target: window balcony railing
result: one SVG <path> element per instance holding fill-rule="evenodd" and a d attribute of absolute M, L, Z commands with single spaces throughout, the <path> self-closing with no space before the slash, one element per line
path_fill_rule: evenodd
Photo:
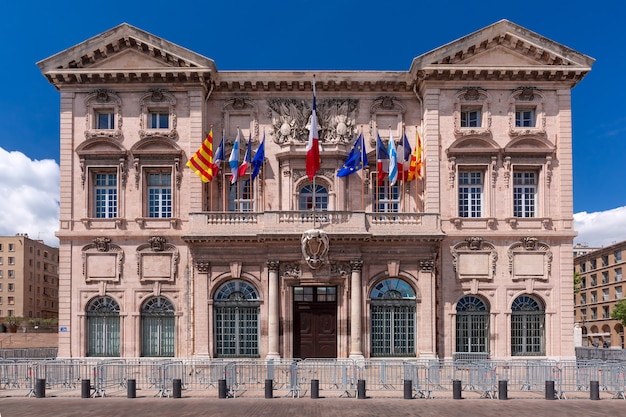
<path fill-rule="evenodd" d="M 192 240 L 196 238 L 224 236 L 267 236 L 285 234 L 300 234 L 307 230 L 315 228 L 331 233 L 341 235 L 387 236 L 389 235 L 400 236 L 423 235 L 427 236 L 442 235 L 438 214 L 416 213 L 375 213 L 335 211 L 321 211 L 317 212 L 307 211 L 268 211 L 264 212 L 206 212 L 190 213 L 189 232 L 184 234 Z"/>

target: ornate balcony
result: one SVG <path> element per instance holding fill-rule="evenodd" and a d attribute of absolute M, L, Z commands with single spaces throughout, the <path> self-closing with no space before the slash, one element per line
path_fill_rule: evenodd
<path fill-rule="evenodd" d="M 299 237 L 304 231 L 315 228 L 323 230 L 333 238 L 356 239 L 439 239 L 443 237 L 438 214 L 422 213 L 376 213 L 333 211 L 314 212 L 306 211 L 269 211 L 264 212 L 206 212 L 190 213 L 188 231 L 183 237 L 187 241 L 220 240 L 261 240 Z"/>

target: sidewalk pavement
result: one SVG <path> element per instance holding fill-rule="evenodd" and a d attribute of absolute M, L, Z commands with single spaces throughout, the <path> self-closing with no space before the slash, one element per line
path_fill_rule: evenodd
<path fill-rule="evenodd" d="M 248 416 L 261 417 L 315 417 L 436 416 L 464 417 L 479 416 L 551 416 L 583 417 L 598 416 L 623 415 L 626 405 L 625 401 L 602 396 L 600 400 L 580 399 L 558 400 L 549 401 L 541 397 L 514 398 L 505 400 L 468 397 L 458 400 L 447 398 L 424 399 L 384 398 L 372 397 L 360 398 L 321 398 L 317 399 L 282 397 L 267 398 L 256 396 L 222 399 L 212 396 L 192 396 L 184 391 L 181 398 L 158 398 L 138 392 L 136 398 L 127 398 L 121 395 L 101 398 L 81 398 L 77 396 L 58 395 L 54 392 L 46 392 L 46 398 L 27 397 L 21 391 L 8 391 L 0 390 L 0 417 L 94 417 L 98 416 L 109 417 L 193 417 L 197 416 L 228 417 Z"/>

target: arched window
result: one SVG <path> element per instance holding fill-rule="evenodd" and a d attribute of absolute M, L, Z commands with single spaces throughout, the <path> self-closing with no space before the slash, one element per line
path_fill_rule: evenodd
<path fill-rule="evenodd" d="M 309 184 L 302 187 L 299 194 L 299 199 L 298 210 L 313 210 L 313 202 L 315 202 L 315 211 L 327 211 L 328 209 L 329 194 L 327 188 L 318 184 L 315 185 L 315 193 L 314 191 L 313 184 Z"/>
<path fill-rule="evenodd" d="M 259 326 L 260 304 L 258 294 L 255 288 L 243 280 L 233 280 L 222 285 L 216 293 L 214 298 L 215 326 L 214 330 L 216 357 L 257 357 L 259 353 Z"/>
<path fill-rule="evenodd" d="M 162 296 L 149 298 L 143 305 L 141 311 L 142 347 L 142 356 L 170 357 L 174 356 L 175 348 L 175 310 L 173 305 L 170 300 Z"/>
<path fill-rule="evenodd" d="M 86 310 L 87 320 L 87 356 L 112 357 L 120 356 L 120 308 L 118 303 L 112 298 L 108 296 L 102 296 L 93 299 L 87 306 Z"/>
<path fill-rule="evenodd" d="M 390 278 L 382 281 L 373 288 L 370 295 L 371 300 L 370 307 L 371 335 L 371 356 L 415 356 L 416 298 L 415 293 L 409 284 L 399 278 Z"/>
<path fill-rule="evenodd" d="M 456 309 L 456 352 L 461 352 L 488 353 L 489 349 L 489 310 L 486 305 L 480 298 L 473 296 L 465 296 L 458 301 Z"/>
<path fill-rule="evenodd" d="M 521 295 L 515 299 L 512 305 L 511 320 L 511 351 L 513 356 L 545 355 L 545 331 L 544 327 L 545 319 L 545 312 L 543 306 L 534 298 L 528 295 Z"/>

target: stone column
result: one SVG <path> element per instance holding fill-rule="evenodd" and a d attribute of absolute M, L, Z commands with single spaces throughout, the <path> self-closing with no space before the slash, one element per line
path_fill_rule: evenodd
<path fill-rule="evenodd" d="M 362 346 L 362 290 L 361 282 L 363 265 L 363 261 L 359 259 L 350 261 L 351 271 L 351 298 L 350 302 L 351 307 L 350 348 L 350 353 L 349 357 L 355 359 L 363 359 Z"/>
<path fill-rule="evenodd" d="M 270 260 L 266 262 L 269 272 L 268 305 L 268 349 L 267 358 L 280 358 L 279 347 L 279 264 L 279 260 Z"/>
<path fill-rule="evenodd" d="M 436 293 L 434 261 L 430 259 L 418 261 L 420 270 L 418 279 L 421 284 L 422 295 L 421 316 L 418 322 L 419 330 L 418 329 L 419 341 L 418 350 L 421 359 L 436 359 L 437 355 L 436 324 L 437 316 L 436 307 Z"/>

